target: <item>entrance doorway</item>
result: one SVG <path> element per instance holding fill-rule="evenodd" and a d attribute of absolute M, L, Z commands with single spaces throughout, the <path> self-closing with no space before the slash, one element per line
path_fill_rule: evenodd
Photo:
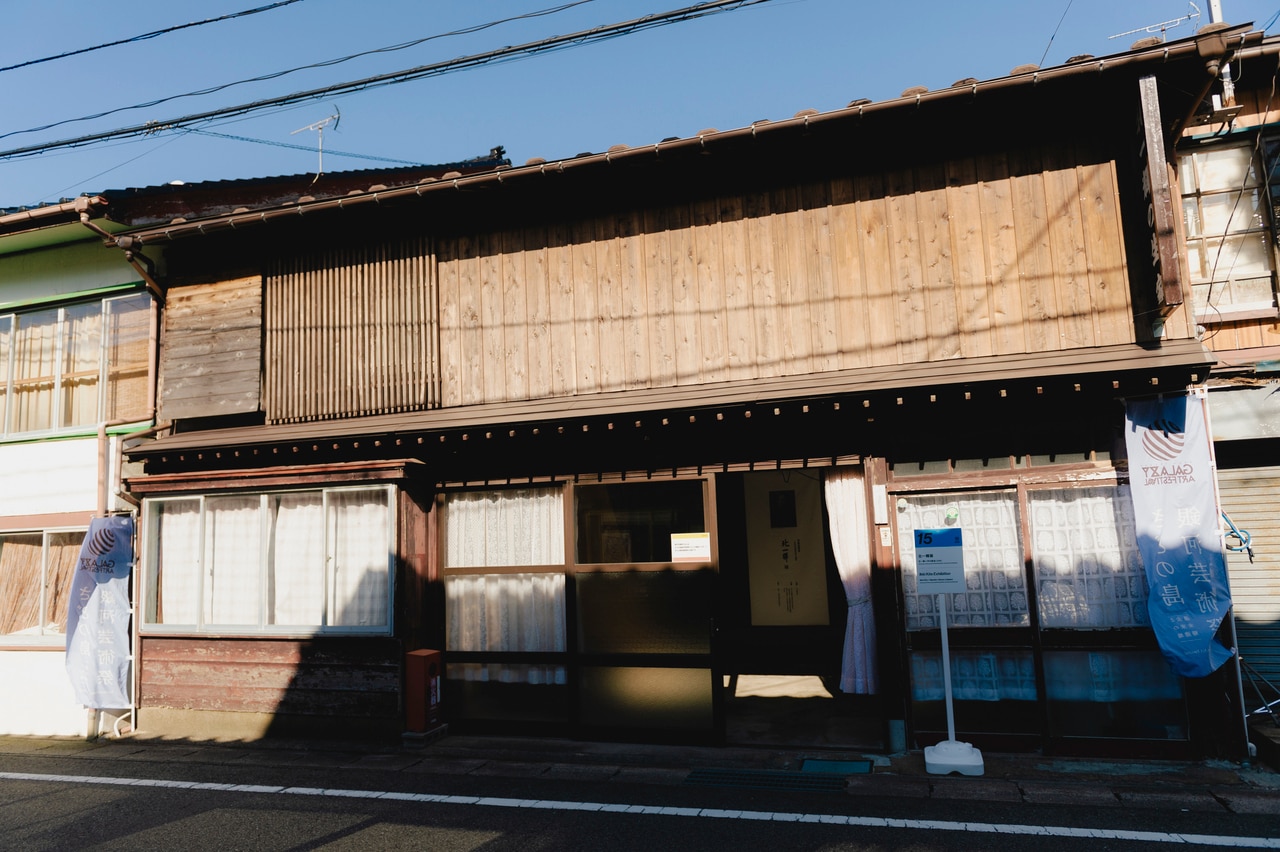
<path fill-rule="evenodd" d="M 720 569 L 713 650 L 727 745 L 868 750 L 883 749 L 883 720 L 876 694 L 852 694 L 841 691 L 843 652 L 849 606 L 831 544 L 823 474 L 814 468 L 720 474 L 716 481 Z"/>

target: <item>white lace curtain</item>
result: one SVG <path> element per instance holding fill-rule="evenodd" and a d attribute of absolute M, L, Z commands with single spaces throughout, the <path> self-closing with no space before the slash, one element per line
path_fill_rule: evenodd
<path fill-rule="evenodd" d="M 455 574 L 446 579 L 447 649 L 459 651 L 524 652 L 561 652 L 565 650 L 565 577 L 562 566 L 553 571 Z M 556 488 L 471 492 L 451 495 L 445 503 L 442 522 L 446 568 L 472 568 L 563 565 L 565 550 L 563 490 Z M 466 679 L 535 683 L 565 683 L 563 666 L 476 664 L 451 669 L 451 676 L 460 674 Z"/>
<path fill-rule="evenodd" d="M 312 627 L 363 627 L 387 625 L 389 609 L 390 534 L 385 489 L 328 491 L 327 514 L 325 493 L 316 491 L 266 496 L 265 511 L 262 495 L 209 498 L 204 504 L 202 537 L 199 501 L 169 501 L 158 505 L 158 546 L 156 554 L 157 599 L 154 623 L 196 625 L 198 613 L 204 625 Z"/>
<path fill-rule="evenodd" d="M 1144 626 L 1150 623 L 1146 607 L 1148 588 L 1137 544 L 1132 505 L 1127 486 L 1039 490 L 1029 492 L 1033 554 L 1041 622 L 1046 627 L 1103 628 Z"/>
<path fill-rule="evenodd" d="M 347 491 L 329 493 L 328 539 L 332 566 L 330 577 L 331 593 L 329 623 L 336 626 L 363 627 L 388 624 L 388 592 L 390 537 L 385 493 L 378 491 Z"/>
<path fill-rule="evenodd" d="M 840 690 L 850 694 L 875 694 L 878 686 L 876 663 L 876 636 L 871 594 L 871 560 L 867 526 L 867 510 L 863 472 L 857 468 L 837 468 L 827 472 L 825 480 L 825 497 L 830 523 L 830 537 L 848 608 L 843 650 Z"/>
<path fill-rule="evenodd" d="M 1016 494 L 1011 492 L 983 492 L 943 495 L 913 495 L 900 498 L 898 525 L 899 543 L 903 573 L 903 589 L 908 631 L 940 628 L 936 593 L 918 594 L 916 582 L 914 531 L 918 529 L 939 529 L 958 526 L 962 531 L 966 591 L 947 595 L 949 626 L 1025 626 L 1029 624 L 1029 611 L 1019 531 Z M 954 508 L 959 516 L 948 523 L 947 508 Z"/>
<path fill-rule="evenodd" d="M 975 652 L 952 650 L 950 654 L 953 699 L 961 700 L 984 701 L 1015 700 L 1035 701 L 1037 696 L 1033 656 L 1030 652 L 1008 651 Z M 945 695 L 941 652 L 912 654 L 910 661 L 912 699 L 918 701 L 942 701 Z"/>

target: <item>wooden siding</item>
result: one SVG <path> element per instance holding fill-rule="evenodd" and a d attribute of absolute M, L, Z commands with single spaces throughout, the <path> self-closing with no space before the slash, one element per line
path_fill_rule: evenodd
<path fill-rule="evenodd" d="M 1047 147 L 793 186 L 442 240 L 439 248 L 441 404 L 446 407 L 801 375 L 992 356 L 1066 351 L 1135 341 L 1114 163 L 1061 148 Z"/>
<path fill-rule="evenodd" d="M 264 409 L 270 422 L 295 422 L 343 416 L 378 414 L 435 407 L 439 398 L 438 384 L 436 280 L 427 238 L 419 237 L 390 244 L 328 248 L 298 257 L 278 259 L 266 278 L 266 357 L 269 368 L 263 394 Z M 484 286 L 500 289 L 501 283 L 488 276 Z"/>
<path fill-rule="evenodd" d="M 174 287 L 168 291 L 164 315 L 164 332 L 159 384 L 159 416 L 162 420 L 217 416 L 258 411 L 261 377 L 262 325 L 262 290 L 260 277 L 254 276 L 204 284 Z"/>
<path fill-rule="evenodd" d="M 400 714 L 400 643 L 386 638 L 256 639 L 178 638 L 142 637 L 139 706 L 144 708 L 340 716 L 370 718 L 393 718 Z"/>

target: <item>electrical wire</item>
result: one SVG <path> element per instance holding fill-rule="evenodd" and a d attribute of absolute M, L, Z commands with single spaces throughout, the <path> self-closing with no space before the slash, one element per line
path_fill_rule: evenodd
<path fill-rule="evenodd" d="M 383 74 L 357 80 L 160 121 L 153 121 L 109 131 L 0 151 L 0 159 L 18 159 L 67 148 L 79 147 L 107 140 L 149 135 L 168 130 L 183 129 L 216 119 L 242 116 L 268 109 L 365 91 L 375 88 L 427 78 L 465 69 L 563 50 L 720 13 L 763 4 L 772 0 L 711 0 L 696 5 L 631 20 L 462 57 L 456 59 Z"/>
<path fill-rule="evenodd" d="M 1039 63 L 1042 66 L 1053 43 L 1074 1 L 1075 0 L 1068 0 L 1067 5 L 1055 28 L 1043 53 Z"/>
<path fill-rule="evenodd" d="M 94 120 L 123 112 L 150 108 L 181 99 L 205 96 L 239 86 L 277 79 L 297 72 L 329 67 L 368 56 L 399 51 L 440 39 L 471 34 L 511 22 L 552 15 L 596 0 L 575 0 L 562 5 L 501 19 L 393 45 L 383 47 L 235 81 L 216 85 L 193 91 L 159 98 L 146 102 L 111 109 L 88 115 L 62 120 L 39 126 L 0 134 L 0 139 L 30 133 L 43 131 L 70 124 Z"/>
<path fill-rule="evenodd" d="M 280 0 L 268 5 L 194 22 L 173 26 L 132 37 L 23 62 L 7 66 L 0 67 L 0 73 L 84 54 L 112 47 L 139 42 L 177 31 L 252 15 L 290 5 L 302 0 Z"/>
<path fill-rule="evenodd" d="M 316 148 L 311 146 L 222 133 L 196 128 L 187 128 L 183 132 L 235 141 L 252 143 L 303 151 L 315 152 Z M 335 156 L 415 166 L 423 165 L 421 162 L 339 151 L 325 148 L 323 152 L 326 156 Z"/>

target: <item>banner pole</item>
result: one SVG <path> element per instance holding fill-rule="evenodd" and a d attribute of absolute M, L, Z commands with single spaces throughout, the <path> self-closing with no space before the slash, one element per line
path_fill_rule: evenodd
<path fill-rule="evenodd" d="M 1222 525 L 1223 513 L 1221 501 L 1215 448 L 1213 444 L 1207 389 L 1199 387 L 1192 389 L 1192 393 L 1198 400 L 1202 408 L 1212 476 L 1214 504 L 1217 511 L 1217 526 L 1219 537 L 1219 544 L 1223 559 L 1224 575 L 1223 580 L 1230 596 L 1230 576 L 1225 535 Z M 1245 748 L 1245 762 L 1255 756 L 1256 748 L 1250 738 L 1248 716 L 1243 687 L 1243 674 L 1237 636 L 1233 597 L 1232 602 L 1227 614 L 1236 680 L 1237 693 Z"/>

